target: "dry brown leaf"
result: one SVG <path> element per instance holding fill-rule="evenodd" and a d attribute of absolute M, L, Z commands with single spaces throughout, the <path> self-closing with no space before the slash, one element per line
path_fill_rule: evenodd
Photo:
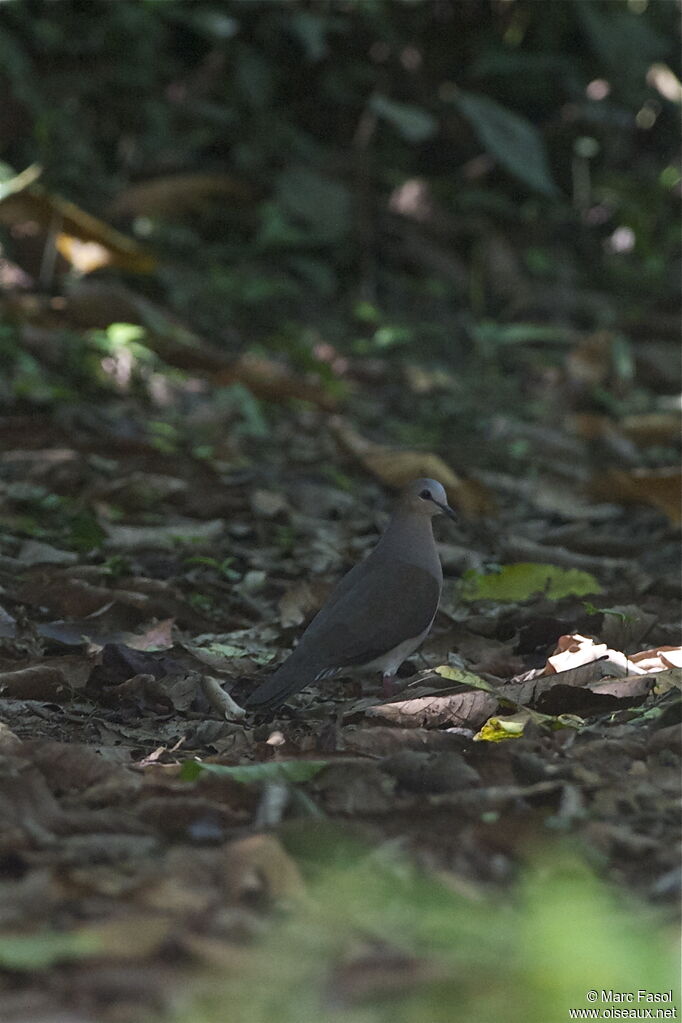
<path fill-rule="evenodd" d="M 5 756 L 12 753 L 18 753 L 22 745 L 22 741 L 4 722 L 0 722 L 0 755 Z"/>
<path fill-rule="evenodd" d="M 80 791 L 113 778 L 121 791 L 137 784 L 137 779 L 100 756 L 95 748 L 78 743 L 56 742 L 40 740 L 25 741 L 22 751 L 41 772 L 52 789 L 56 791 Z"/>
<path fill-rule="evenodd" d="M 192 212 L 200 212 L 216 202 L 231 199 L 240 204 L 253 201 L 254 197 L 253 189 L 243 182 L 227 174 L 187 173 L 161 176 L 128 186 L 118 195 L 109 208 L 108 214 L 112 217 L 160 216 L 167 219 L 176 220 Z"/>
<path fill-rule="evenodd" d="M 5 672 L 0 672 L 0 695 L 14 699 L 23 699 L 60 702 L 70 693 L 71 689 L 64 674 L 58 668 L 37 665 L 15 671 Z"/>
<path fill-rule="evenodd" d="M 287 590 L 280 599 L 278 603 L 280 622 L 283 628 L 295 627 L 306 621 L 320 609 L 330 591 L 330 584 L 314 579 L 299 581 Z"/>
<path fill-rule="evenodd" d="M 288 510 L 289 506 L 286 496 L 278 491 L 269 490 L 264 488 L 256 488 L 251 493 L 249 498 L 251 509 L 257 517 L 269 518 L 273 518 L 283 512 Z"/>
<path fill-rule="evenodd" d="M 340 748 L 350 753 L 382 758 L 403 750 L 443 752 L 450 751 L 460 751 L 473 733 L 470 729 L 461 729 L 453 728 L 446 730 L 419 728 L 410 728 L 383 725 L 375 727 L 364 727 L 348 726 L 342 729 Z M 459 733 L 466 731 L 466 737 Z"/>
<path fill-rule="evenodd" d="M 567 377 L 575 388 L 589 390 L 604 383 L 611 377 L 614 357 L 614 343 L 616 338 L 612 331 L 602 330 L 590 334 L 582 338 L 566 357 L 565 366 Z"/>
<path fill-rule="evenodd" d="M 659 412 L 626 416 L 618 423 L 621 429 L 629 439 L 640 446 L 659 445 L 679 445 L 682 429 L 682 417 L 679 411 Z"/>
<path fill-rule="evenodd" d="M 682 521 L 682 473 L 678 467 L 656 469 L 640 468 L 631 470 L 609 469 L 593 478 L 590 485 L 592 496 L 598 500 L 628 504 L 645 504 L 656 508 L 665 514 L 673 525 L 680 525 Z"/>
<path fill-rule="evenodd" d="M 235 902 L 251 901 L 255 898 L 275 902 L 301 898 L 305 890 L 304 883 L 296 863 L 285 851 L 277 839 L 267 835 L 254 835 L 231 843 L 226 849 L 224 856 L 225 879 L 229 896 Z"/>
<path fill-rule="evenodd" d="M 427 696 L 376 706 L 367 710 L 366 716 L 383 719 L 402 727 L 420 728 L 425 727 L 437 728 L 446 725 L 477 727 L 498 707 L 498 700 L 491 694 L 478 690 L 441 696 Z"/>
<path fill-rule="evenodd" d="M 655 681 L 655 692 L 660 695 L 667 692 L 673 688 L 682 689 L 682 668 L 678 667 L 672 667 L 656 673 Z"/>
<path fill-rule="evenodd" d="M 616 679 L 607 679 L 589 684 L 586 688 L 597 694 L 614 696 L 619 699 L 629 699 L 647 695 L 655 685 L 655 679 L 639 674 L 634 674 Z"/>
<path fill-rule="evenodd" d="M 489 492 L 483 485 L 460 477 L 436 454 L 411 450 L 402 450 L 375 443 L 363 437 L 342 417 L 336 416 L 330 420 L 331 430 L 341 446 L 360 461 L 365 469 L 386 485 L 394 489 L 400 489 L 413 479 L 421 476 L 435 479 L 441 482 L 447 491 L 449 501 L 468 518 L 475 518 L 479 516 L 493 514 L 495 510 L 494 500 Z"/>
<path fill-rule="evenodd" d="M 45 232 L 46 240 L 54 236 L 56 248 L 62 256 L 84 274 L 105 266 L 115 266 L 128 272 L 146 274 L 154 270 L 157 262 L 156 257 L 136 241 L 117 231 L 104 222 L 81 209 L 75 204 L 47 190 L 24 173 L 15 177 L 16 187 L 12 188 L 12 182 L 4 183 L 0 198 L 0 223 L 12 226 L 29 222 L 37 225 Z"/>
<path fill-rule="evenodd" d="M 184 929 L 179 939 L 181 948 L 196 960 L 220 971 L 221 975 L 232 974 L 243 976 L 245 970 L 253 961 L 253 951 L 235 943 L 206 935 L 193 933 Z"/>
<path fill-rule="evenodd" d="M 158 916 L 136 913 L 77 928 L 73 933 L 83 940 L 84 948 L 91 942 L 94 951 L 99 955 L 114 959 L 136 960 L 150 956 L 158 951 L 170 934 L 173 923 L 167 916 Z"/>
<path fill-rule="evenodd" d="M 30 604 L 43 606 L 55 613 L 68 618 L 77 619 L 96 614 L 116 602 L 141 612 L 147 612 L 149 599 L 146 595 L 122 590 L 115 590 L 93 585 L 84 580 L 69 576 L 64 572 L 54 572 L 35 571 L 28 575 L 17 592 L 20 599 Z"/>
<path fill-rule="evenodd" d="M 278 362 L 247 352 L 217 374 L 216 382 L 223 384 L 237 382 L 241 383 L 258 396 L 268 400 L 280 401 L 290 399 L 297 399 L 310 402 L 328 410 L 334 409 L 338 401 L 318 382 L 298 376 Z"/>
<path fill-rule="evenodd" d="M 128 647 L 141 651 L 147 651 L 165 649 L 170 649 L 173 645 L 172 631 L 175 621 L 173 617 L 156 622 L 143 632 L 139 634 L 130 634 L 125 641 Z"/>

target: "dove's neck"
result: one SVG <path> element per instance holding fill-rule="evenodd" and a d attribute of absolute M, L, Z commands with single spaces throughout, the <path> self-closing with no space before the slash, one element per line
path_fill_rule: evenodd
<path fill-rule="evenodd" d="M 393 516 L 376 549 L 381 553 L 418 566 L 430 572 L 437 577 L 443 577 L 433 534 L 431 517 L 398 510 Z"/>

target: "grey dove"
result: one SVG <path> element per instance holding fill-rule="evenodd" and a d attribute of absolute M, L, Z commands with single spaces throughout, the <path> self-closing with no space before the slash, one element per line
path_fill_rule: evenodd
<path fill-rule="evenodd" d="M 324 605 L 308 626 L 291 655 L 267 680 L 249 695 L 245 706 L 260 709 L 275 707 L 309 684 L 352 667 L 381 671 L 385 682 L 394 676 L 401 663 L 412 654 L 427 636 L 436 614 L 442 589 L 442 569 L 432 530 L 432 518 L 442 512 L 455 519 L 442 484 L 432 479 L 420 478 L 410 483 L 399 500 L 395 512 L 379 542 L 366 559 L 354 566 L 339 582 Z"/>

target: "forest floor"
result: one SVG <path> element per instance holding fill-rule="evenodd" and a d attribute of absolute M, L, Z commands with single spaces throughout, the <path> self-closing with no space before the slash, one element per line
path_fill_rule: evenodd
<path fill-rule="evenodd" d="M 475 917 L 484 944 L 505 927 L 503 904 L 532 864 L 576 859 L 637 904 L 649 903 L 659 934 L 674 924 L 679 896 L 680 680 L 682 674 L 677 477 L 637 463 L 636 453 L 676 433 L 669 414 L 605 428 L 599 417 L 557 416 L 556 423 L 526 423 L 512 413 L 488 416 L 494 458 L 482 470 L 469 449 L 463 477 L 458 443 L 438 451 L 380 446 L 382 419 L 400 418 L 403 403 L 436 393 L 456 403 L 466 382 L 422 367 L 378 361 L 341 367 L 350 387 L 343 409 L 321 384 L 253 363 L 245 383 L 283 402 L 260 412 L 241 384 L 239 417 L 205 373 L 147 370 L 134 344 L 119 343 L 102 360 L 112 385 L 54 409 L 24 408 L 0 420 L 0 584 L 0 1016 L 8 1023 L 104 1023 L 184 1015 L 192 995 L 249 976 L 252 1020 L 260 1020 L 304 978 L 297 961 L 323 945 L 323 972 L 307 987 L 347 1020 L 399 990 L 406 999 L 444 985 L 442 962 L 416 932 L 399 940 L 384 903 L 354 922 L 342 904 L 344 885 L 401 888 L 408 870 Z M 460 520 L 435 522 L 446 577 L 442 604 L 430 638 L 404 668 L 404 689 L 390 701 L 380 698 L 378 679 L 351 676 L 309 687 L 271 719 L 242 714 L 245 695 L 288 651 L 339 575 L 372 547 L 390 508 L 392 487 L 420 474 L 443 477 Z M 304 937 L 286 931 L 322 875 L 335 878 Z M 283 925 L 291 944 L 263 982 L 262 943 L 275 940 Z M 60 341 L 54 326 L 26 321 L 33 356 Z M 299 1001 L 282 1019 L 321 1018 Z M 415 890 L 398 898 L 397 917 L 408 917 Z M 586 893 L 581 881 L 565 895 L 568 906 Z M 488 946 L 477 961 L 492 971 L 495 952 Z M 473 980 L 447 974 L 460 993 Z M 330 913 L 324 940 L 318 915 Z M 584 942 L 583 921 L 569 934 Z"/>

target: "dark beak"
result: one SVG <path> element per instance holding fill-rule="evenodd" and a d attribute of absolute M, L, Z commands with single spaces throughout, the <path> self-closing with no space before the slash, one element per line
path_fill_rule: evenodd
<path fill-rule="evenodd" d="M 453 510 L 449 505 L 438 502 L 433 502 L 436 503 L 443 513 L 451 519 L 456 521 L 457 517 L 455 512 Z"/>

